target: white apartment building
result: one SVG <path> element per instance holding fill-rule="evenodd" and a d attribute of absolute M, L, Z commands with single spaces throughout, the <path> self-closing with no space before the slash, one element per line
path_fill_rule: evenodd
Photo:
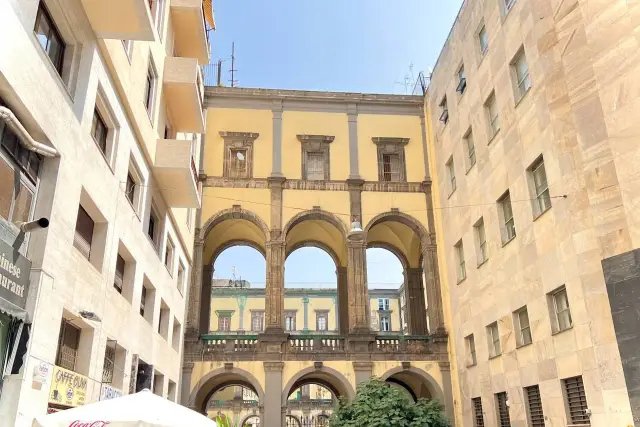
<path fill-rule="evenodd" d="M 200 137 L 204 130 L 200 65 L 209 63 L 208 31 L 214 27 L 211 0 L 0 0 L 0 147 L 0 343 L 0 426 L 30 426 L 34 416 L 148 388 L 157 394 L 178 402 L 188 283 L 192 261 L 195 215 L 201 203 L 198 176 Z M 40 218 L 48 219 L 49 227 L 20 233 L 19 223 Z"/>

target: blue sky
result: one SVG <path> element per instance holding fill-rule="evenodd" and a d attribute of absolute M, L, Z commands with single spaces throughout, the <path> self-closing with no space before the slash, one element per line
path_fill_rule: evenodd
<path fill-rule="evenodd" d="M 231 45 L 235 41 L 237 86 L 245 87 L 403 94 L 412 90 L 412 83 L 405 85 L 405 78 L 417 75 L 419 71 L 427 72 L 435 63 L 463 0 L 214 0 L 217 31 L 211 34 L 213 63 L 223 59 L 222 82 L 229 86 Z M 285 264 L 285 287 L 335 287 L 335 266 L 331 258 L 320 249 L 302 248 L 290 255 Z M 263 256 L 253 249 L 245 247 L 235 247 L 222 252 L 215 264 L 215 277 L 230 278 L 235 266 L 236 276 L 250 281 L 256 286 L 265 286 L 265 261 Z M 394 255 L 381 249 L 368 249 L 367 254 L 369 288 L 397 288 L 403 279 L 401 264 Z"/>

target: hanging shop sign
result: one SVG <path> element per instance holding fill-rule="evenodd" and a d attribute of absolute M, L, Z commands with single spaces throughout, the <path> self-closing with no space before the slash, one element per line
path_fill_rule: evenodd
<path fill-rule="evenodd" d="M 25 308 L 28 291 L 31 262 L 11 246 L 0 239 L 0 297 L 23 309 Z"/>
<path fill-rule="evenodd" d="M 103 384 L 101 388 L 101 395 L 100 399 L 101 401 L 106 400 L 115 399 L 113 398 L 121 397 L 123 394 L 121 390 L 113 387 L 107 384 Z"/>
<path fill-rule="evenodd" d="M 80 406 L 85 404 L 88 384 L 88 379 L 87 377 L 66 369 L 54 365 L 52 382 L 49 395 L 49 403 L 59 405 L 70 407 Z"/>

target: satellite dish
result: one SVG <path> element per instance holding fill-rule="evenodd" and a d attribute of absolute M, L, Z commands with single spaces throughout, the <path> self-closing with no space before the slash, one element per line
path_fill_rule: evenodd
<path fill-rule="evenodd" d="M 245 159 L 245 157 L 243 153 L 239 152 L 238 153 L 237 151 L 236 156 L 239 159 L 237 160 L 244 161 Z"/>

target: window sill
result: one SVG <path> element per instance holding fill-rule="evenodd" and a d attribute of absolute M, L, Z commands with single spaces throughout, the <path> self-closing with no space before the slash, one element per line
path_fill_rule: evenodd
<path fill-rule="evenodd" d="M 534 222 L 539 218 L 543 216 L 543 215 L 549 211 L 550 211 L 552 206 L 549 206 L 548 208 L 541 212 L 536 215 L 535 214 L 533 220 Z"/>
<path fill-rule="evenodd" d="M 482 262 L 481 262 L 477 264 L 477 267 L 478 269 L 483 266 L 488 262 L 489 258 L 484 259 Z"/>
<path fill-rule="evenodd" d="M 516 100 L 515 104 L 515 108 L 517 108 L 520 104 L 527 96 L 531 90 L 532 86 L 531 86 L 524 92 L 526 93 L 522 94 L 518 100 Z"/>
<path fill-rule="evenodd" d="M 453 190 L 448 194 L 448 199 L 450 199 L 455 192 L 456 192 L 457 188 Z"/>
<path fill-rule="evenodd" d="M 518 236 L 516 235 L 513 236 L 513 237 L 507 240 L 502 242 L 502 246 L 503 248 L 509 244 L 511 242 Z"/>
<path fill-rule="evenodd" d="M 467 277 L 465 276 L 466 277 L 459 279 L 461 278 L 457 279 L 457 280 L 456 284 L 458 285 L 465 281 Z"/>
<path fill-rule="evenodd" d="M 559 330 L 552 332 L 552 336 L 555 336 L 563 333 L 564 332 L 568 331 L 573 329 L 573 325 L 570 326 L 564 329 L 560 330 Z"/>
<path fill-rule="evenodd" d="M 477 162 L 474 162 L 473 164 L 469 166 L 466 170 L 465 175 L 469 175 L 467 174 L 473 169 Z"/>
<path fill-rule="evenodd" d="M 529 342 L 531 343 L 517 345 L 516 348 L 517 349 L 519 349 L 530 346 L 534 343 L 533 342 Z"/>
<path fill-rule="evenodd" d="M 503 354 L 501 353 L 493 356 L 491 356 L 489 357 L 488 360 L 492 360 L 498 358 Z"/>
<path fill-rule="evenodd" d="M 112 174 L 114 174 L 114 171 L 111 165 L 109 160 L 106 155 L 102 150 L 98 143 L 92 135 L 91 138 L 93 141 L 100 154 L 104 160 Z"/>
<path fill-rule="evenodd" d="M 466 368 L 472 368 L 478 365 L 476 364 L 478 363 L 472 363 L 474 364 L 470 364 L 466 365 Z"/>
<path fill-rule="evenodd" d="M 489 140 L 487 145 L 490 145 L 500 132 L 500 128 L 494 132 L 492 136 L 490 136 Z"/>

